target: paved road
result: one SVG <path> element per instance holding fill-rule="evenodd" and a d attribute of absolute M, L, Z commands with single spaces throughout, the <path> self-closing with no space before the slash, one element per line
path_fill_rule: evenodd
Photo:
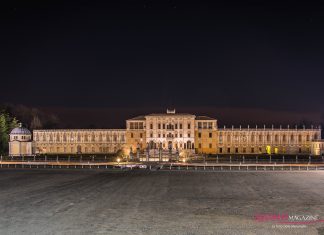
<path fill-rule="evenodd" d="M 112 172 L 101 170 L 77 170 L 35 169 L 27 170 L 1 169 L 0 174 L 0 234 L 154 234 L 286 234 L 316 234 L 320 231 L 324 232 L 324 223 L 316 223 L 305 228 L 271 228 L 275 224 L 271 222 L 258 222 L 253 219 L 256 214 L 268 213 L 311 214 L 324 218 L 324 172 L 222 172 L 211 173 L 197 172 L 156 172 L 144 171 Z"/>

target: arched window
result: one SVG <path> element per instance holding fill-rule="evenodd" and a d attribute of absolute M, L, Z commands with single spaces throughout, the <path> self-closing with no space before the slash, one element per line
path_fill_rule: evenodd
<path fill-rule="evenodd" d="M 46 137 L 44 132 L 43 137 L 43 141 L 45 142 L 46 141 Z"/>
<path fill-rule="evenodd" d="M 116 142 L 117 142 L 117 137 L 116 132 L 113 137 L 113 141 Z"/>
<path fill-rule="evenodd" d="M 92 141 L 94 142 L 95 140 L 95 135 L 96 134 L 92 133 L 91 140 Z"/>
<path fill-rule="evenodd" d="M 102 134 L 100 132 L 99 137 L 99 141 L 102 142 Z"/>
<path fill-rule="evenodd" d="M 277 133 L 275 136 L 275 142 L 278 142 L 279 139 Z"/>
<path fill-rule="evenodd" d="M 85 134 L 84 137 L 86 142 L 88 142 L 88 134 Z"/>
<path fill-rule="evenodd" d="M 286 142 L 287 140 L 286 135 L 283 135 L 283 142 Z"/>
<path fill-rule="evenodd" d="M 262 135 L 260 133 L 259 138 L 259 142 L 262 142 Z"/>
<path fill-rule="evenodd" d="M 302 142 L 302 136 L 300 134 L 298 137 L 298 141 L 301 142 Z"/>
<path fill-rule="evenodd" d="M 66 142 L 67 140 L 66 133 L 64 133 L 63 136 L 63 142 Z M 64 150 L 64 152 L 65 152 L 65 151 Z"/>
<path fill-rule="evenodd" d="M 227 142 L 230 142 L 231 141 L 231 137 L 229 133 L 227 136 Z"/>
<path fill-rule="evenodd" d="M 290 138 L 291 141 L 294 141 L 294 135 L 292 134 Z"/>
<path fill-rule="evenodd" d="M 56 141 L 59 142 L 60 140 L 60 136 L 58 132 L 56 135 Z"/>
<path fill-rule="evenodd" d="M 79 132 L 77 135 L 77 141 L 80 142 L 81 140 L 81 134 Z"/>
<path fill-rule="evenodd" d="M 269 133 L 268 135 L 267 133 L 267 142 L 270 142 L 270 138 L 271 138 Z"/>

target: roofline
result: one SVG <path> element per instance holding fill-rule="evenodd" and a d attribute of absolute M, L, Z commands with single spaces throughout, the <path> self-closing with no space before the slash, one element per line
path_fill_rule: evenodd
<path fill-rule="evenodd" d="M 33 130 L 33 132 L 58 132 L 62 131 L 60 132 L 78 131 L 126 131 L 126 129 L 40 129 L 38 130 Z"/>

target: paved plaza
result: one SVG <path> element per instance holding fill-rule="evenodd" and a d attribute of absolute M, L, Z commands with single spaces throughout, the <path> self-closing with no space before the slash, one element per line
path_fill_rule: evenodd
<path fill-rule="evenodd" d="M 255 216 L 264 214 L 315 215 L 322 219 L 324 218 L 324 171 L 300 172 L 210 172 L 160 171 L 136 170 L 124 172 L 108 170 L 38 169 L 0 169 L 0 234 L 127 234 L 131 235 L 142 234 L 191 234 L 324 234 L 324 222 L 311 223 L 304 226 L 283 226 L 274 221 L 256 221 Z"/>

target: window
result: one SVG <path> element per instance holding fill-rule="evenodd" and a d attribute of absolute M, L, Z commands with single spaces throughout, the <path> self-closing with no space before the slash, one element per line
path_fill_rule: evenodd
<path fill-rule="evenodd" d="M 212 148 L 212 144 L 210 142 L 209 147 L 210 148 Z"/>
<path fill-rule="evenodd" d="M 301 147 L 300 149 L 299 147 L 299 153 L 303 152 L 302 151 Z"/>
<path fill-rule="evenodd" d="M 161 124 L 159 123 L 158 125 L 158 129 L 161 129 Z"/>
<path fill-rule="evenodd" d="M 212 129 L 212 122 L 209 122 L 208 125 L 208 129 Z"/>
<path fill-rule="evenodd" d="M 243 153 L 246 153 L 246 148 L 243 148 Z"/>
<path fill-rule="evenodd" d="M 202 123 L 200 122 L 198 122 L 198 129 L 201 129 L 202 127 Z"/>
<path fill-rule="evenodd" d="M 158 138 L 162 137 L 161 136 L 160 132 L 158 135 Z"/>
<path fill-rule="evenodd" d="M 153 124 L 151 123 L 150 125 L 150 129 L 153 129 Z"/>
<path fill-rule="evenodd" d="M 198 133 L 198 138 L 201 138 L 201 133 Z"/>
<path fill-rule="evenodd" d="M 294 136 L 292 134 L 290 139 L 292 140 L 290 141 L 294 141 Z"/>
<path fill-rule="evenodd" d="M 235 153 L 238 153 L 238 148 L 235 148 Z"/>
<path fill-rule="evenodd" d="M 230 148 L 227 148 L 227 152 L 230 153 L 231 152 Z"/>
<path fill-rule="evenodd" d="M 180 126 L 180 129 L 182 129 L 182 124 L 178 125 Z"/>
<path fill-rule="evenodd" d="M 302 136 L 300 134 L 298 137 L 298 141 L 301 142 L 302 140 Z"/>
<path fill-rule="evenodd" d="M 188 138 L 192 137 L 191 136 L 189 132 L 188 134 Z"/>
<path fill-rule="evenodd" d="M 165 138 L 165 134 L 163 134 L 163 138 Z"/>
<path fill-rule="evenodd" d="M 201 148 L 201 143 L 199 143 L 199 148 Z"/>
<path fill-rule="evenodd" d="M 141 132 L 140 134 L 140 138 L 143 138 L 143 134 Z"/>
<path fill-rule="evenodd" d="M 222 148 L 219 148 L 219 153 L 222 153 Z"/>
<path fill-rule="evenodd" d="M 212 138 L 212 133 L 210 132 L 209 134 L 209 138 Z"/>
<path fill-rule="evenodd" d="M 150 133 L 150 138 L 153 138 L 153 133 Z"/>
<path fill-rule="evenodd" d="M 251 149 L 251 153 L 254 153 L 254 148 L 252 147 Z"/>
<path fill-rule="evenodd" d="M 175 129 L 178 129 L 178 124 L 175 124 Z"/>
<path fill-rule="evenodd" d="M 131 133 L 131 138 L 134 138 L 133 133 Z"/>
<path fill-rule="evenodd" d="M 180 138 L 182 138 L 182 134 L 180 134 Z"/>
<path fill-rule="evenodd" d="M 188 129 L 192 128 L 191 127 L 190 123 L 188 123 Z"/>

